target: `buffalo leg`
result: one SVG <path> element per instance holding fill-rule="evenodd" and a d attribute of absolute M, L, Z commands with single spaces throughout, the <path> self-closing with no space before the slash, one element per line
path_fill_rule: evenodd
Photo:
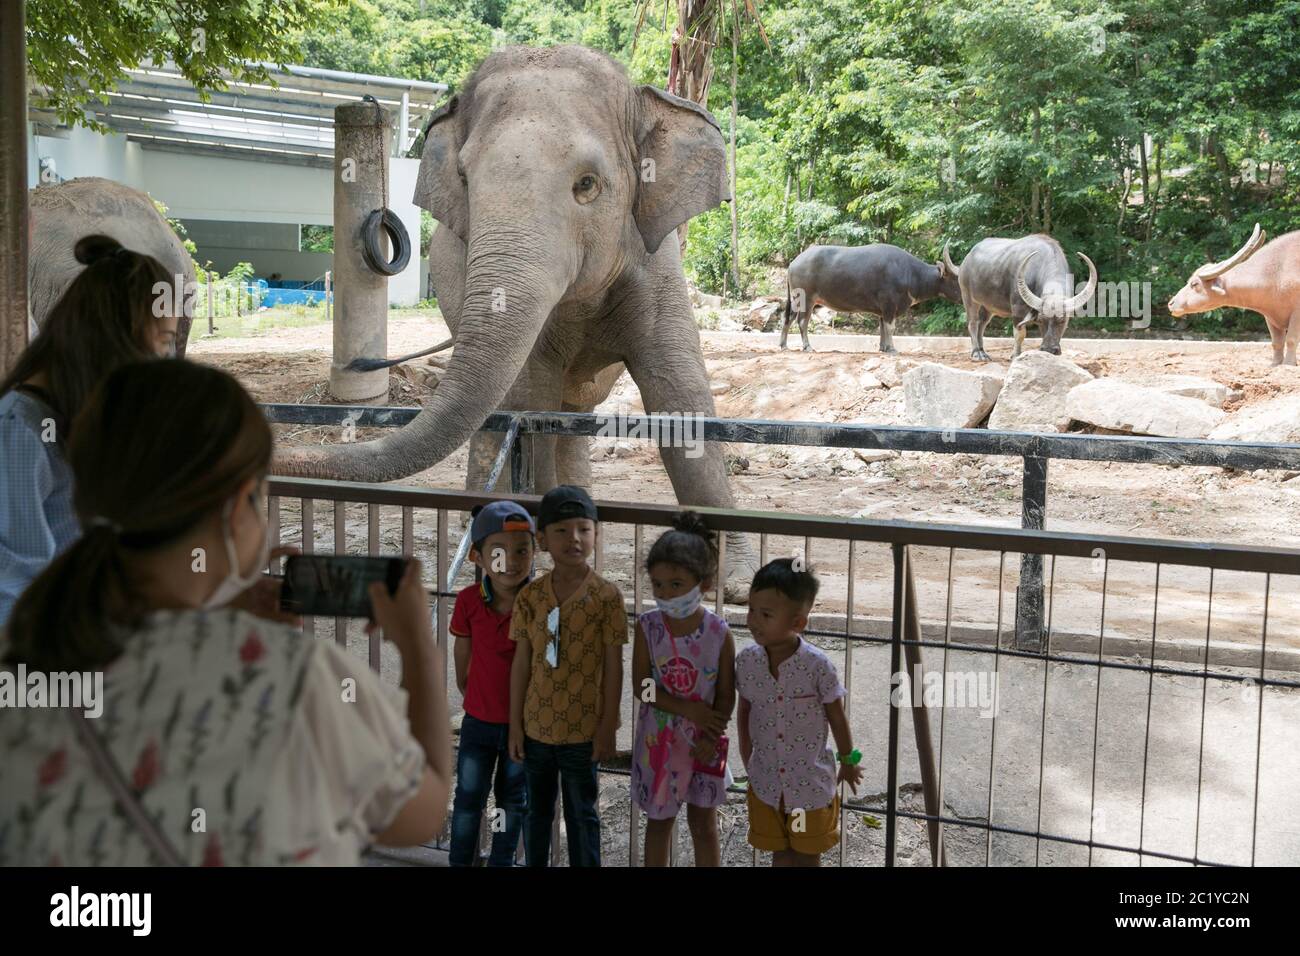
<path fill-rule="evenodd" d="M 783 311 L 782 320 L 781 333 L 779 343 L 779 348 L 783 350 L 787 348 L 787 339 L 789 330 L 794 314 L 793 305 L 791 307 Z"/>
<path fill-rule="evenodd" d="M 804 312 L 800 314 L 799 321 L 799 325 L 802 343 L 802 351 L 809 351 L 813 350 L 808 337 L 808 330 L 810 323 L 812 310 L 811 306 Z"/>
<path fill-rule="evenodd" d="M 990 361 L 989 357 L 982 346 L 983 322 L 987 321 L 983 308 L 975 303 L 963 290 L 963 305 L 967 316 L 969 333 L 972 347 L 971 356 L 973 360 L 982 361 Z"/>
<path fill-rule="evenodd" d="M 1297 308 L 1290 316 L 1285 338 L 1285 351 L 1282 364 L 1293 366 L 1297 365 L 1297 346 L 1300 342 L 1300 308 Z"/>
<path fill-rule="evenodd" d="M 880 331 L 880 352 L 884 354 L 896 354 L 897 350 L 893 342 L 893 333 L 897 316 L 891 311 L 882 312 Z"/>
<path fill-rule="evenodd" d="M 1026 337 L 1027 326 L 1020 323 L 1014 323 L 1014 332 L 1015 344 L 1012 359 L 1020 356 L 1023 350 L 1023 344 Z"/>

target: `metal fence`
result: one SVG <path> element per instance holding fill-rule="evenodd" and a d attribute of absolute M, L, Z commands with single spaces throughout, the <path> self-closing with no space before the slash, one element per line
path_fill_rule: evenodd
<path fill-rule="evenodd" d="M 1246 470 L 1269 469 L 1300 470 L 1300 444 L 1173 439 L 1144 436 L 1105 436 L 903 426 L 726 419 L 692 416 L 690 422 L 698 440 L 715 442 L 1005 456 L 1022 458 L 1022 528 L 1044 529 L 1048 507 L 1047 482 L 1049 459 L 1183 466 L 1211 466 Z M 611 416 L 558 412 L 500 412 L 487 417 L 481 430 L 519 435 L 523 440 L 506 439 L 502 449 L 511 449 L 511 489 L 531 491 L 528 462 L 523 451 L 531 436 L 591 436 L 607 434 Z M 270 404 L 262 406 L 270 422 L 312 425 L 341 425 L 345 420 L 357 427 L 400 427 L 415 417 L 418 408 L 361 406 Z M 1042 558 L 1034 553 L 1022 556 L 1014 613 L 1015 646 L 1022 650 L 1042 650 L 1046 641 Z M 683 419 L 648 415 L 624 415 L 627 430 L 650 435 L 665 434 L 664 426 L 680 428 Z"/>
<path fill-rule="evenodd" d="M 845 611 L 836 621 L 819 616 L 804 636 L 832 650 L 847 692 L 846 709 L 869 774 L 863 796 L 842 801 L 838 862 L 848 861 L 850 832 L 862 862 L 915 863 L 1127 863 L 1246 864 L 1300 861 L 1300 835 L 1288 828 L 1300 801 L 1292 785 L 1300 770 L 1294 727 L 1300 726 L 1300 685 L 1270 642 L 1269 598 L 1294 591 L 1300 551 L 1007 529 L 699 509 L 713 530 L 758 533 L 762 563 L 783 539 L 824 561 L 844 555 Z M 299 499 L 302 548 L 314 547 L 316 502 L 333 502 L 334 550 L 347 552 L 348 503 L 365 506 L 366 553 L 379 554 L 384 518 L 402 554 L 420 556 L 431 570 L 437 629 L 445 653 L 459 556 L 451 547 L 451 516 L 504 495 L 278 478 L 271 481 L 270 518 L 276 544 L 282 539 L 282 499 Z M 649 606 L 640 564 L 648 546 L 646 531 L 671 524 L 676 507 L 600 501 L 601 527 L 595 570 L 622 583 L 632 617 Z M 1256 665 L 1227 667 L 1212 638 L 1216 575 L 1245 574 L 1262 585 Z M 1052 619 L 1058 563 L 1078 559 L 1100 564 L 1100 610 L 1094 648 L 1054 646 Z M 1203 569 L 1209 572 L 1203 642 L 1189 660 L 1167 660 L 1160 619 L 1162 570 Z M 1004 623 L 1003 589 L 1009 553 L 1047 565 L 1043 646 L 1019 648 Z M 1153 565 L 1150 644 L 1140 657 L 1107 632 L 1107 596 L 1115 593 L 1115 568 Z M 991 596 L 983 638 L 957 627 L 952 614 L 956 559 L 972 555 L 997 565 L 996 594 Z M 952 677 L 989 677 L 999 703 L 983 717 L 946 696 Z M 1010 450 L 1035 440 L 1041 449 L 1100 457 L 1060 436 L 1022 436 L 1010 447 L 980 432 L 959 434 L 953 443 Z M 574 428 L 571 417 L 550 415 L 504 421 L 511 433 L 494 463 L 493 482 L 501 473 L 521 428 Z M 918 593 L 912 570 L 919 554 L 946 559 L 946 591 Z M 870 429 L 851 437 L 891 448 L 929 439 L 898 429 Z M 641 832 L 635 806 L 629 800 L 628 859 L 636 866 Z M 916 767 L 922 803 L 910 805 L 900 776 Z M 904 673 L 913 687 L 939 684 L 939 707 L 926 694 L 908 693 Z M 1171 759 L 1183 769 L 1181 785 L 1161 786 Z M 427 546 L 416 533 L 420 517 L 436 517 Z M 381 667 L 380 638 L 370 637 L 369 665 Z M 739 642 L 748 631 L 734 610 L 728 617 Z M 727 423 L 730 442 L 753 423 Z M 881 820 L 883 846 L 876 847 L 872 820 Z M 334 638 L 346 643 L 346 624 L 338 620 Z M 535 510 L 536 496 L 509 496 Z M 1296 446 L 1273 446 L 1280 455 L 1296 455 Z M 1168 835 L 1173 818 L 1191 826 Z M 604 779 L 628 770 L 602 766 Z M 904 730 L 903 708 L 911 714 L 911 734 Z M 719 587 L 714 607 L 726 615 Z M 874 601 L 881 614 L 859 613 Z"/>

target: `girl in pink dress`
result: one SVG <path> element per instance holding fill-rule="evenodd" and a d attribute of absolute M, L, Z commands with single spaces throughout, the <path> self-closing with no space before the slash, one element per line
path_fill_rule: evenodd
<path fill-rule="evenodd" d="M 631 795 L 646 815 L 645 865 L 666 866 L 672 826 L 683 803 L 686 807 L 697 866 L 720 866 L 720 849 L 716 807 L 724 803 L 731 777 L 727 764 L 727 726 L 735 702 L 734 644 L 725 620 L 702 607 L 702 593 L 712 588 L 717 569 L 716 537 L 695 512 L 683 512 L 651 548 L 645 564 L 658 609 L 639 615 L 633 657 L 634 686 L 641 701 L 635 727 Z"/>

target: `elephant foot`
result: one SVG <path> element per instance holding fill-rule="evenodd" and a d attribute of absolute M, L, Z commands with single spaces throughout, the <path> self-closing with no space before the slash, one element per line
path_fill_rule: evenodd
<path fill-rule="evenodd" d="M 723 585 L 724 603 L 747 605 L 749 590 L 754 576 L 758 569 L 758 555 L 749 540 L 751 536 L 733 532 L 726 535 L 726 566 L 727 575 Z"/>

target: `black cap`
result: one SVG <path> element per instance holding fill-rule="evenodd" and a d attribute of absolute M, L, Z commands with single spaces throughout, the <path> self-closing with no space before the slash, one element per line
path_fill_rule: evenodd
<path fill-rule="evenodd" d="M 579 487 L 571 485 L 560 485 L 547 492 L 541 500 L 538 512 L 538 529 L 543 529 L 549 524 L 573 518 L 587 518 L 593 521 L 599 521 L 596 506 L 586 491 Z"/>

